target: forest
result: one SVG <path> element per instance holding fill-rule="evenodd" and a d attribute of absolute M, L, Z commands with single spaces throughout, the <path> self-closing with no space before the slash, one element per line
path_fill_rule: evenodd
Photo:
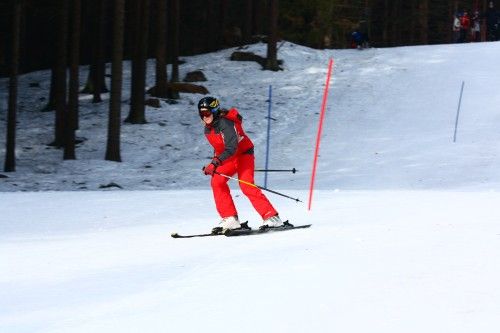
<path fill-rule="evenodd" d="M 451 43 L 453 16 L 457 11 L 466 9 L 484 11 L 488 1 L 426 0 L 233 0 L 180 1 L 176 0 L 2 0 L 0 4 L 0 76 L 9 77 L 9 91 L 5 171 L 15 171 L 15 135 L 17 84 L 18 74 L 49 68 L 52 72 L 50 95 L 45 111 L 55 110 L 55 133 L 53 145 L 64 149 L 64 159 L 74 159 L 75 132 L 78 128 L 78 95 L 83 92 L 93 94 L 93 102 L 101 102 L 101 93 L 110 91 L 110 118 L 108 148 L 105 159 L 120 161 L 119 137 L 122 79 L 122 61 L 132 60 L 132 81 L 130 111 L 126 121 L 135 124 L 144 123 L 145 85 L 145 62 L 153 57 L 156 61 L 156 86 L 147 92 L 153 96 L 174 99 L 179 98 L 179 92 L 200 92 L 201 86 L 182 84 L 178 69 L 181 56 L 204 53 L 261 41 L 269 44 L 266 59 L 236 51 L 235 60 L 256 60 L 267 70 L 281 70 L 278 58 L 279 42 L 285 40 L 314 48 L 351 48 L 351 33 L 356 30 L 363 31 L 373 47 L 447 43 Z M 79 87 L 78 67 L 89 64 L 89 73 L 85 87 Z M 105 73 L 105 63 L 112 63 L 111 73 Z M 107 74 L 111 79 L 111 86 L 107 87 L 104 79 Z M 167 64 L 172 64 L 171 73 L 167 73 Z"/>
<path fill-rule="evenodd" d="M 487 0 L 460 1 L 456 0 L 408 0 L 279 0 L 278 38 L 316 48 L 350 48 L 350 33 L 358 27 L 366 32 L 373 46 L 380 47 L 407 45 L 447 43 L 451 41 L 451 29 L 454 12 L 464 9 L 486 11 Z M 226 47 L 241 45 L 254 41 L 267 34 L 267 8 L 271 0 L 193 0 L 178 1 L 179 31 L 180 40 L 179 47 L 180 56 L 209 52 Z M 20 25 L 21 45 L 20 73 L 39 69 L 50 68 L 55 58 L 54 38 L 59 26 L 61 13 L 65 3 L 72 4 L 76 1 L 52 0 L 1 0 L 0 5 L 0 75 L 7 76 L 8 56 L 12 38 L 13 3 L 22 3 L 22 9 Z M 106 40 L 112 35 L 113 0 L 81 0 L 81 64 L 90 64 L 92 53 L 100 38 Z M 170 44 L 166 52 L 172 51 L 173 15 L 173 0 L 125 0 L 124 38 L 124 58 L 129 59 L 133 51 L 134 17 L 138 3 L 145 3 L 150 7 L 148 17 L 148 56 L 153 57 L 157 35 L 161 33 L 157 23 L 157 10 L 165 10 L 169 16 L 165 37 Z M 107 42 L 103 55 L 109 62 L 111 51 L 111 44 Z"/>

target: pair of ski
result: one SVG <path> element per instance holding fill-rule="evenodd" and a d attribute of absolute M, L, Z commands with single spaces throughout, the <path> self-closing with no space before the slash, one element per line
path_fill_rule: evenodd
<path fill-rule="evenodd" d="M 224 231 L 216 232 L 201 234 L 181 235 L 176 232 L 170 235 L 174 238 L 188 238 L 201 237 L 218 236 L 223 235 L 227 237 L 242 236 L 254 235 L 267 233 L 271 232 L 286 231 L 290 230 L 299 229 L 310 228 L 311 224 L 295 226 L 291 224 L 287 221 L 285 221 L 282 226 L 276 227 L 261 226 L 259 229 L 252 229 L 248 226 L 248 222 L 241 223 L 241 228 L 231 230 L 229 229 Z"/>

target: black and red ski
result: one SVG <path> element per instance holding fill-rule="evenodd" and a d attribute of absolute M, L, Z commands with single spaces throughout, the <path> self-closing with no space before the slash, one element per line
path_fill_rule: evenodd
<path fill-rule="evenodd" d="M 241 236 L 255 235 L 273 232 L 285 231 L 297 229 L 302 229 L 311 227 L 312 224 L 300 225 L 295 226 L 291 224 L 287 221 L 284 221 L 282 226 L 276 227 L 261 226 L 259 229 L 250 229 L 242 230 L 244 229 L 229 230 L 225 230 L 227 231 L 223 234 L 228 237 Z"/>
<path fill-rule="evenodd" d="M 291 224 L 286 220 L 283 225 L 278 227 L 272 227 L 262 226 L 258 229 L 252 229 L 248 226 L 248 222 L 242 223 L 242 227 L 238 229 L 231 230 L 227 230 L 223 232 L 216 232 L 201 234 L 181 235 L 177 233 L 173 233 L 170 235 L 174 238 L 189 238 L 202 237 L 219 236 L 223 235 L 227 237 L 242 236 L 256 235 L 261 234 L 272 232 L 286 231 L 296 229 L 302 229 L 311 227 L 312 224 L 301 225 L 295 226 Z"/>
<path fill-rule="evenodd" d="M 219 228 L 215 228 L 209 233 L 199 234 L 181 235 L 176 232 L 172 233 L 170 237 L 177 238 L 186 238 L 205 237 L 217 236 L 226 235 L 222 232 L 222 228 L 219 229 L 221 230 L 216 230 Z M 248 221 L 241 223 L 241 227 L 235 230 L 251 230 L 251 229 L 248 225 Z"/>

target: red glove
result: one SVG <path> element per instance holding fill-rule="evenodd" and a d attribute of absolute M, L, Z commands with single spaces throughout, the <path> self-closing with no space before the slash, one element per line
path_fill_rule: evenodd
<path fill-rule="evenodd" d="M 216 169 L 221 163 L 220 159 L 216 157 L 214 157 L 211 162 L 202 169 L 205 175 L 213 175 Z"/>

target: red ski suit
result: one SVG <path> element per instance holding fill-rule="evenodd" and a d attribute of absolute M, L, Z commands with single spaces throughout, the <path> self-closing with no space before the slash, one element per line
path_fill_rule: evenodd
<path fill-rule="evenodd" d="M 221 161 L 221 165 L 217 167 L 217 172 L 230 176 L 237 174 L 240 180 L 254 184 L 254 158 L 253 143 L 245 133 L 242 127 L 242 118 L 236 109 L 232 108 L 225 115 L 215 118 L 211 124 L 205 125 L 205 136 L 214 149 L 214 155 Z M 211 177 L 211 185 L 217 210 L 222 218 L 237 215 L 237 211 L 232 198 L 229 187 L 227 183 L 229 179 L 216 174 Z M 248 198 L 255 209 L 264 220 L 278 214 L 261 190 L 255 187 L 239 183 L 242 191 Z"/>

